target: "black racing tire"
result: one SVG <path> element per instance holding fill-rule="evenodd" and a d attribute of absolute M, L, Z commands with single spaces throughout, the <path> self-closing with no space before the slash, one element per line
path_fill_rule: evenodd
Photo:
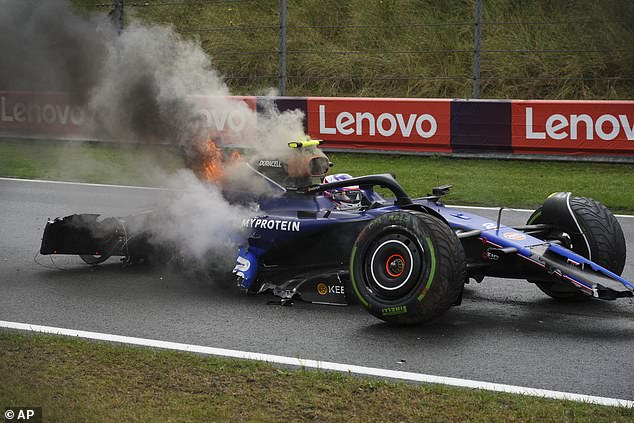
<path fill-rule="evenodd" d="M 438 317 L 456 302 L 462 290 L 467 277 L 465 251 L 455 233 L 446 223 L 435 217 L 424 213 L 412 211 L 396 211 L 379 217 L 371 221 L 361 232 L 353 245 L 350 263 L 350 271 L 352 287 L 362 305 L 375 317 L 388 322 L 403 325 L 419 324 Z"/>
<path fill-rule="evenodd" d="M 622 229 L 618 221 L 609 209 L 601 203 L 590 198 L 570 196 L 570 207 L 582 231 L 581 235 L 577 227 L 556 227 L 544 237 L 551 239 L 559 239 L 565 247 L 611 271 L 620 276 L 626 263 L 626 243 Z M 552 282 L 534 281 L 538 288 L 546 294 L 553 298 L 564 301 L 581 301 L 593 299 L 589 296 L 585 295 L 572 285 L 559 282 Z M 528 220 L 527 224 L 553 223 L 546 220 L 542 214 L 541 206 L 531 216 Z"/>
<path fill-rule="evenodd" d="M 111 257 L 109 254 L 105 254 L 101 255 L 79 255 L 79 256 L 86 264 L 90 265 L 95 266 L 106 261 L 107 259 Z"/>
<path fill-rule="evenodd" d="M 109 259 L 117 249 L 119 242 L 118 237 L 109 234 L 109 236 L 104 236 L 100 244 L 99 250 L 103 254 L 80 254 L 79 257 L 87 264 L 93 266 L 99 265 Z M 105 224 L 102 221 L 101 224 Z M 109 218 L 113 220 L 115 219 Z"/>

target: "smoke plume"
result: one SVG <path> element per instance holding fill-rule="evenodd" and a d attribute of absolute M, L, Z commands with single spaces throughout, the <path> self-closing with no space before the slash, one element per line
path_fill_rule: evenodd
<path fill-rule="evenodd" d="M 78 14 L 66 0 L 3 0 L 0 18 L 0 90 L 70 92 L 79 105 L 94 113 L 98 137 L 116 141 L 138 143 L 167 142 L 182 146 L 189 155 L 201 154 L 197 144 L 210 137 L 249 143 L 241 145 L 259 153 L 282 154 L 288 141 L 303 135 L 302 117 L 300 112 L 280 113 L 269 106 L 257 119 L 258 124 L 253 137 L 244 137 L 244 126 L 255 128 L 256 112 L 244 103 L 231 98 L 229 90 L 209 58 L 195 40 L 184 39 L 169 26 L 161 25 L 149 26 L 132 20 L 120 34 L 105 14 Z M 180 175 L 170 176 L 169 183 L 182 193 L 162 207 L 160 222 L 153 229 L 155 242 L 174 243 L 191 256 L 201 257 L 211 249 L 222 250 L 229 244 L 230 228 L 238 225 L 242 218 L 254 213 L 253 208 L 228 205 L 215 185 L 202 183 L 189 172 L 183 171 Z M 205 102 L 205 109 L 219 111 L 229 123 L 234 111 L 244 119 L 238 122 L 242 132 L 233 135 L 229 124 L 220 132 L 209 123 L 209 116 L 200 113 L 201 100 Z"/>
<path fill-rule="evenodd" d="M 210 125 L 200 112 L 202 97 L 206 109 L 221 111 L 223 121 L 229 120 L 233 112 L 240 113 L 247 126 L 254 126 L 256 112 L 243 102 L 230 98 L 230 91 L 197 41 L 184 39 L 168 25 L 149 26 L 134 20 L 119 34 L 106 14 L 77 15 L 67 0 L 3 0 L 0 22 L 0 52 L 3 62 L 0 68 L 0 90 L 41 91 L 61 91 L 71 93 L 80 104 L 95 113 L 100 137 L 124 142 L 165 142 L 184 145 L 194 142 L 192 135 L 200 125 Z M 258 136 L 243 141 L 249 147 L 267 151 L 284 145 L 289 136 L 299 136 L 303 134 L 300 115 L 293 113 L 277 114 L 272 108 L 258 118 Z M 222 138 L 231 140 L 244 134 L 231 134 L 231 125 L 223 125 Z"/>

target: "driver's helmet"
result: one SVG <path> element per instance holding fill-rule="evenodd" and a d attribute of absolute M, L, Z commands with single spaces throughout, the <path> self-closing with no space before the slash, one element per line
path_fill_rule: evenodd
<path fill-rule="evenodd" d="M 360 207 L 363 194 L 358 185 L 350 186 L 324 191 L 324 195 L 332 201 L 340 209 L 347 209 Z M 329 183 L 352 179 L 351 175 L 344 173 L 329 175 L 324 178 L 323 183 Z"/>

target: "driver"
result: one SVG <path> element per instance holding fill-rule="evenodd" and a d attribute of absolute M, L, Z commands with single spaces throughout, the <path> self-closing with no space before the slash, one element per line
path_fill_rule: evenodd
<path fill-rule="evenodd" d="M 339 210 L 353 209 L 361 207 L 361 203 L 363 194 L 358 185 L 350 186 L 324 191 L 324 195 L 332 201 Z M 341 181 L 349 179 L 353 179 L 351 175 L 344 173 L 329 175 L 324 178 L 323 183 L 328 183 Z"/>

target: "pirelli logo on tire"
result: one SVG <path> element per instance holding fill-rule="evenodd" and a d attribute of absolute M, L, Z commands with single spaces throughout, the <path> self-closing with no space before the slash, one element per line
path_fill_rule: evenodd
<path fill-rule="evenodd" d="M 397 306 L 395 307 L 382 308 L 380 313 L 384 316 L 391 316 L 403 314 L 407 313 L 407 306 Z"/>

